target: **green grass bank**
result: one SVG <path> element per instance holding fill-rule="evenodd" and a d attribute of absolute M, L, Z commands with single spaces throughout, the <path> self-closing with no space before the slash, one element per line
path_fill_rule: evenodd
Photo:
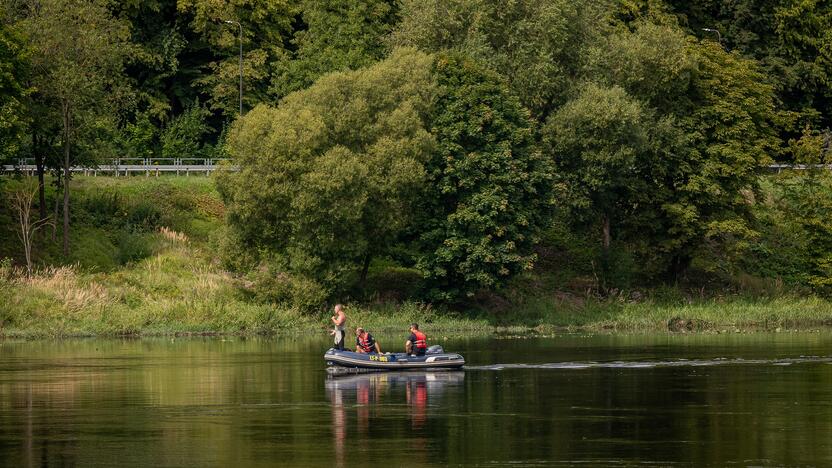
<path fill-rule="evenodd" d="M 217 253 L 224 211 L 211 179 L 202 177 L 119 178 L 79 177 L 73 183 L 72 254 L 66 259 L 60 254 L 61 236 L 59 228 L 53 241 L 51 227 L 39 233 L 34 250 L 37 271 L 29 277 L 22 269 L 22 252 L 13 214 L 5 200 L 0 206 L 0 308 L 0 336 L 32 338 L 86 336 L 194 334 L 250 334 L 325 333 L 330 315 L 325 309 L 311 314 L 256 299 L 245 277 L 224 270 Z M 349 322 L 377 332 L 402 331 L 411 320 L 424 323 L 426 329 L 442 335 L 571 331 L 616 332 L 728 332 L 758 330 L 816 329 L 832 326 L 832 302 L 824 298 L 784 291 L 777 294 L 689 294 L 674 288 L 644 290 L 636 294 L 602 298 L 563 287 L 563 282 L 552 279 L 557 273 L 536 271 L 519 280 L 503 294 L 476 301 L 463 311 L 450 311 L 415 302 L 378 299 L 348 303 Z M 7 177 L 0 186 L 4 199 L 20 182 Z M 378 270 L 379 284 L 386 284 L 383 270 Z M 51 187 L 46 196 L 50 207 L 54 196 Z M 384 292 L 373 297 L 392 297 Z"/>

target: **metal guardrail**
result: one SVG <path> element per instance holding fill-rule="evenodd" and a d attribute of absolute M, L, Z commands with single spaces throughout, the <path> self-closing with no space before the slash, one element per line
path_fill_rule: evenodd
<path fill-rule="evenodd" d="M 118 158 L 112 160 L 110 164 L 104 164 L 86 167 L 82 166 L 71 167 L 70 172 L 96 176 L 100 173 L 105 175 L 124 176 L 143 172 L 147 176 L 153 175 L 158 176 L 162 173 L 174 173 L 178 175 L 203 174 L 208 175 L 220 167 L 221 163 L 232 161 L 227 158 Z M 28 174 L 36 174 L 37 168 L 32 158 L 18 159 L 17 164 L 0 166 L 0 170 L 4 172 L 20 172 Z M 832 170 L 832 164 L 827 165 L 783 164 L 771 164 L 761 167 L 778 173 L 784 170 L 806 170 L 811 168 Z M 230 170 L 236 170 L 236 166 L 230 166 Z"/>
<path fill-rule="evenodd" d="M 823 169 L 832 170 L 832 164 L 816 164 L 812 165 L 800 164 L 772 164 L 766 166 L 767 169 L 774 170 L 778 173 L 783 170 L 796 170 L 819 169 Z"/>
<path fill-rule="evenodd" d="M 174 173 L 178 175 L 203 174 L 208 175 L 220 167 L 221 163 L 232 160 L 225 158 L 119 158 L 111 160 L 111 164 L 102 164 L 88 167 L 82 166 L 77 166 L 70 168 L 70 172 L 96 176 L 100 173 L 104 175 L 125 176 L 138 173 L 143 173 L 147 176 L 153 175 L 158 176 L 162 173 Z M 32 158 L 19 159 L 15 165 L 0 166 L 6 172 L 21 172 L 29 174 L 36 174 L 37 168 Z"/>

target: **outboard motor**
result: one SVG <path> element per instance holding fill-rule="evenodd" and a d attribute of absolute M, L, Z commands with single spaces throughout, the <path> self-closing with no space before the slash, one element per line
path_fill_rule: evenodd
<path fill-rule="evenodd" d="M 440 354 L 444 353 L 444 350 L 441 345 L 432 345 L 426 350 L 426 354 Z"/>

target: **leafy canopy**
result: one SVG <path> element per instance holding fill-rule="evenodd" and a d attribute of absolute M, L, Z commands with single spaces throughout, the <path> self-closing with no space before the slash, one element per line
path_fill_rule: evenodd
<path fill-rule="evenodd" d="M 298 2 L 300 12 L 300 27 L 295 30 L 291 46 L 275 65 L 272 91 L 278 96 L 283 96 L 291 92 L 308 87 L 319 77 L 329 72 L 351 70 L 370 65 L 386 56 L 388 50 L 383 40 L 390 32 L 398 17 L 398 2 L 389 0 L 302 0 Z"/>
<path fill-rule="evenodd" d="M 535 257 L 531 251 L 541 227 L 547 224 L 551 211 L 551 163 L 534 145 L 534 125 L 530 116 L 500 77 L 462 54 L 442 54 L 437 57 L 434 67 L 435 80 L 439 88 L 431 121 L 431 130 L 437 141 L 437 148 L 427 163 L 427 182 L 420 213 L 421 219 L 413 228 L 418 234 L 419 255 L 417 264 L 431 285 L 431 298 L 453 300 L 484 288 L 495 289 L 514 274 L 531 268 Z"/>
<path fill-rule="evenodd" d="M 582 65 L 583 47 L 604 29 L 604 22 L 600 21 L 603 2 L 584 0 L 519 0 L 507 2 L 497 2 L 486 0 L 403 0 L 401 10 L 401 21 L 392 35 L 391 42 L 396 45 L 414 46 L 426 51 L 435 52 L 448 49 L 462 52 L 482 62 L 505 77 L 523 104 L 537 117 L 543 118 L 563 103 Z"/>
<path fill-rule="evenodd" d="M 28 93 L 26 86 L 26 73 L 28 65 L 24 56 L 24 48 L 19 39 L 4 25 L 0 23 L 0 164 L 4 164 L 8 158 L 18 155 L 21 149 L 23 136 L 27 128 L 27 119 L 25 105 L 25 100 Z"/>
<path fill-rule="evenodd" d="M 398 50 L 384 61 L 365 69 L 327 75 L 307 89 L 287 96 L 277 108 L 260 105 L 237 122 L 229 133 L 228 150 L 241 169 L 218 178 L 218 184 L 228 207 L 228 222 L 244 244 L 272 256 L 284 272 L 317 284 L 322 299 L 352 283 L 361 265 L 374 255 L 383 255 L 409 222 L 425 176 L 423 165 L 436 143 L 425 127 L 428 106 L 435 91 L 430 74 L 431 57 L 413 50 Z"/>

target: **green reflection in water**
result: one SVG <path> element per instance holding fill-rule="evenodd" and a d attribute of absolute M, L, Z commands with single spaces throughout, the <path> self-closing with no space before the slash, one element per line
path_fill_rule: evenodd
<path fill-rule="evenodd" d="M 442 341 L 446 349 L 463 353 L 471 367 L 463 372 L 366 374 L 332 378 L 324 373 L 322 355 L 329 338 L 289 339 L 173 339 L 0 342 L 0 466 L 70 465 L 251 466 L 459 465 L 563 463 L 614 464 L 832 464 L 832 334 L 758 334 L 740 335 L 569 336 L 522 339 L 471 338 Z M 379 337 L 393 350 L 399 337 Z"/>

